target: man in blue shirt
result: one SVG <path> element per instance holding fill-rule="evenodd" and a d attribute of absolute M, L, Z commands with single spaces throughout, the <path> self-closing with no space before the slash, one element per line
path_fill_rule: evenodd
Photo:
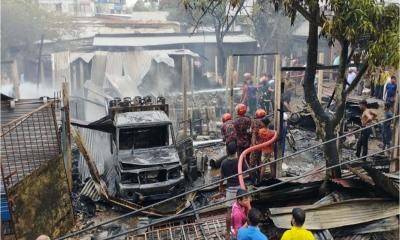
<path fill-rule="evenodd" d="M 396 81 L 397 81 L 395 76 L 391 76 L 391 82 L 386 85 L 386 94 L 385 98 L 387 103 L 388 103 L 392 106 L 394 105 L 396 93 L 397 88 L 397 84 Z"/>
<path fill-rule="evenodd" d="M 254 208 L 253 208 L 249 211 L 248 215 L 248 219 L 247 226 L 246 225 L 239 229 L 237 237 L 237 240 L 268 240 L 268 238 L 262 233 L 258 227 L 258 225 L 262 218 L 262 215 L 260 211 Z"/>

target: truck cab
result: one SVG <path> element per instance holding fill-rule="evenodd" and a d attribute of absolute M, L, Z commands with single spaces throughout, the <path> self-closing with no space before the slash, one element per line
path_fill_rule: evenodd
<path fill-rule="evenodd" d="M 156 105 L 150 104 L 128 104 L 124 107 L 119 104 L 111 108 L 111 113 L 115 131 L 112 135 L 113 141 L 112 147 L 115 166 L 117 174 L 116 181 L 117 192 L 118 196 L 133 202 L 161 200 L 180 193 L 184 191 L 184 176 L 182 166 L 182 161 L 178 153 L 177 146 L 172 123 L 167 114 L 168 107 L 163 104 Z"/>

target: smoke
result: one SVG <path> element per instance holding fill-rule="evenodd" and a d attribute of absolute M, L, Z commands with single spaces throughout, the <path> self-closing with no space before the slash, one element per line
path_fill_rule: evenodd
<path fill-rule="evenodd" d="M 44 84 L 39 84 L 39 87 L 36 83 L 28 82 L 22 82 L 19 87 L 20 91 L 20 98 L 23 99 L 35 99 L 44 96 L 50 97 L 54 97 L 55 90 L 53 88 L 48 86 Z M 8 96 L 16 97 L 14 91 L 13 85 L 11 84 L 5 84 L 7 85 L 2 84 L 1 91 L 4 94 Z"/>

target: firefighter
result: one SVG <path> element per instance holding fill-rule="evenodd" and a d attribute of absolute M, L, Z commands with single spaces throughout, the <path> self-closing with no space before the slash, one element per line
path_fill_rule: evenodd
<path fill-rule="evenodd" d="M 253 146 L 261 143 L 259 133 L 258 135 L 259 130 L 265 126 L 262 120 L 265 116 L 266 118 L 267 112 L 263 109 L 258 109 L 255 114 L 255 118 L 252 122 L 251 127 L 251 146 Z M 255 167 L 259 165 L 261 160 L 261 150 L 256 150 L 258 151 L 255 151 L 250 154 L 250 158 L 249 167 L 251 168 Z M 255 184 L 257 183 L 258 174 L 255 174 L 259 171 L 253 171 L 250 175 L 254 185 Z"/>
<path fill-rule="evenodd" d="M 227 147 L 230 142 L 236 142 L 236 132 L 232 118 L 231 114 L 229 113 L 225 113 L 224 115 L 223 113 L 222 120 L 223 124 L 221 129 L 221 133 L 223 138 L 223 142 L 224 141 Z"/>
<path fill-rule="evenodd" d="M 250 147 L 251 139 L 251 123 L 252 121 L 250 117 L 246 116 L 247 109 L 246 105 L 242 104 L 238 104 L 235 109 L 236 111 L 237 117 L 234 121 L 234 126 L 236 131 L 237 139 L 237 154 L 239 158 L 241 156 L 240 155 L 243 151 L 249 147 Z M 247 165 L 249 160 L 247 155 L 246 159 L 247 163 Z"/>

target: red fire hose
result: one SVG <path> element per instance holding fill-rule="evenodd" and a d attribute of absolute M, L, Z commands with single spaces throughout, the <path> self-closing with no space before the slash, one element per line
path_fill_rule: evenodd
<path fill-rule="evenodd" d="M 244 150 L 241 154 L 239 158 L 238 165 L 238 174 L 240 184 L 240 188 L 245 189 L 246 189 L 242 172 L 243 160 L 246 155 L 257 150 L 259 150 L 272 144 L 276 141 L 278 135 L 276 131 L 272 131 L 274 132 L 274 136 L 269 141 L 256 145 L 250 147 Z"/>

